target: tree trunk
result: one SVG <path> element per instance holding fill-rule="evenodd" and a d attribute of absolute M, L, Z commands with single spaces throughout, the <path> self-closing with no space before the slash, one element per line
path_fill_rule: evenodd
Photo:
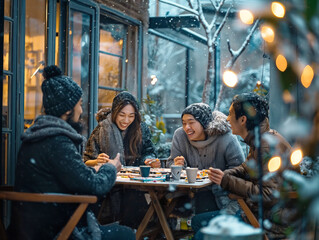
<path fill-rule="evenodd" d="M 214 79 L 214 74 L 215 70 L 213 65 L 214 65 L 213 47 L 212 46 L 208 46 L 208 62 L 206 78 L 204 84 L 202 98 L 202 102 L 209 104 L 210 101 L 211 89 L 212 82 L 216 79 Z"/>

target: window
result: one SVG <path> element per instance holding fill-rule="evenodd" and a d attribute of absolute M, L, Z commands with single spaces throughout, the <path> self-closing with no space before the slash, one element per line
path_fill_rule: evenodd
<path fill-rule="evenodd" d="M 24 78 L 25 82 L 24 91 L 25 92 L 24 99 L 24 122 L 25 128 L 28 128 L 35 118 L 41 113 L 42 107 L 42 96 L 41 85 L 43 80 L 42 71 L 43 67 L 47 64 L 45 63 L 46 56 L 45 52 L 46 48 L 46 1 L 38 0 L 26 0 L 25 7 L 26 5 L 25 33 L 25 74 Z"/>
<path fill-rule="evenodd" d="M 136 95 L 137 91 L 137 45 L 137 38 L 138 26 L 131 25 L 124 21 L 114 19 L 105 15 L 100 15 L 100 28 L 99 51 L 99 61 L 98 96 L 98 109 L 106 107 L 111 107 L 112 101 L 118 91 L 127 90 Z"/>

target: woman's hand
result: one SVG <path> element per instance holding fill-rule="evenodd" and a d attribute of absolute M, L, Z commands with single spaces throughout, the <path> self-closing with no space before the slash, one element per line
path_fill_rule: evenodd
<path fill-rule="evenodd" d="M 106 163 L 110 160 L 108 155 L 104 153 L 100 153 L 102 154 L 99 154 L 96 160 L 97 160 L 97 163 Z"/>
<path fill-rule="evenodd" d="M 182 156 L 176 156 L 178 157 L 174 158 L 174 165 L 179 165 L 184 166 L 185 160 L 186 159 Z"/>
<path fill-rule="evenodd" d="M 208 171 L 208 178 L 214 183 L 218 185 L 221 185 L 221 182 L 224 175 L 223 171 L 222 171 L 219 169 L 210 167 Z"/>
<path fill-rule="evenodd" d="M 161 166 L 160 160 L 158 159 L 146 159 L 144 162 L 145 164 L 151 166 L 153 168 L 160 168 Z"/>

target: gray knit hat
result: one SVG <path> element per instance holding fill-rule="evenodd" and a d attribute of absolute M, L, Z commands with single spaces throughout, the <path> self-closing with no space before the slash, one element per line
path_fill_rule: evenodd
<path fill-rule="evenodd" d="M 137 110 L 139 110 L 139 107 L 136 98 L 130 93 L 126 91 L 122 91 L 124 92 L 120 92 L 118 95 L 117 94 L 113 100 L 112 106 L 112 110 L 114 110 L 118 105 L 123 103 L 124 102 L 128 102 L 136 107 Z"/>
<path fill-rule="evenodd" d="M 185 108 L 183 112 L 182 113 L 182 118 L 184 114 L 189 114 L 193 116 L 203 127 L 205 129 L 207 128 L 209 124 L 212 120 L 212 111 L 209 105 L 204 103 L 194 103 Z"/>
<path fill-rule="evenodd" d="M 62 76 L 62 72 L 56 65 L 52 65 L 44 68 L 43 75 L 45 79 L 42 84 L 41 88 L 43 93 L 43 104 L 44 110 L 47 115 L 52 115 L 57 117 L 61 116 L 68 111 L 73 109 L 78 102 L 82 96 L 82 90 L 71 78 L 66 76 Z"/>

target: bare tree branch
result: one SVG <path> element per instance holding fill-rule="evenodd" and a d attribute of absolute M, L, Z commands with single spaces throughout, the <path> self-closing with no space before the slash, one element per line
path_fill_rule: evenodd
<path fill-rule="evenodd" d="M 198 11 L 198 15 L 199 19 L 203 26 L 207 34 L 207 30 L 209 29 L 209 25 L 208 22 L 207 22 L 203 12 L 202 6 L 200 2 L 200 0 L 197 0 Z M 194 7 L 192 3 L 191 4 L 191 0 L 188 0 L 189 5 L 192 7 Z"/>
<path fill-rule="evenodd" d="M 216 10 L 218 6 L 216 4 L 214 0 L 210 0 L 211 3 L 215 9 Z"/>
<path fill-rule="evenodd" d="M 160 2 L 168 4 L 184 10 L 194 14 L 198 16 L 198 11 L 194 10 L 195 9 L 189 8 L 184 6 L 173 2 L 168 0 L 159 0 Z"/>
<path fill-rule="evenodd" d="M 237 51 L 232 50 L 228 39 L 228 48 L 232 57 L 228 62 L 225 68 L 226 69 L 231 69 L 233 66 L 235 62 L 245 49 L 250 41 L 252 35 L 258 26 L 260 21 L 261 20 L 257 19 L 254 24 L 254 25 L 250 30 L 250 31 L 245 40 L 241 46 Z M 225 91 L 226 87 L 224 84 L 221 84 L 221 86 L 219 94 L 214 109 L 217 110 L 219 109 L 224 91 Z"/>
<path fill-rule="evenodd" d="M 245 40 L 241 46 L 237 51 L 232 50 L 230 46 L 230 42 L 228 45 L 229 45 L 228 49 L 229 49 L 232 56 L 231 61 L 230 59 L 226 66 L 225 69 L 231 69 L 233 66 L 235 62 L 241 54 L 244 51 L 248 44 L 250 40 L 252 35 L 257 27 L 258 27 L 260 20 L 261 19 L 257 19 L 254 24 L 254 25 L 251 29 Z M 229 43 L 229 40 L 228 41 Z"/>
<path fill-rule="evenodd" d="M 211 30 L 212 29 L 215 27 L 217 18 L 218 17 L 218 13 L 219 13 L 221 8 L 223 5 L 225 1 L 226 0 L 222 0 L 216 8 L 215 6 L 216 11 L 214 15 L 214 17 L 210 25 L 209 24 L 209 29 L 211 29 L 208 31 L 212 31 Z"/>
<path fill-rule="evenodd" d="M 226 22 L 226 20 L 229 14 L 232 7 L 232 4 L 228 9 L 222 21 L 217 30 L 216 30 L 212 39 L 212 43 L 216 43 L 215 42 L 220 32 L 224 26 Z"/>
<path fill-rule="evenodd" d="M 228 38 L 227 41 L 228 49 L 232 58 L 234 56 L 234 52 L 231 48 L 230 44 L 230 40 Z"/>

